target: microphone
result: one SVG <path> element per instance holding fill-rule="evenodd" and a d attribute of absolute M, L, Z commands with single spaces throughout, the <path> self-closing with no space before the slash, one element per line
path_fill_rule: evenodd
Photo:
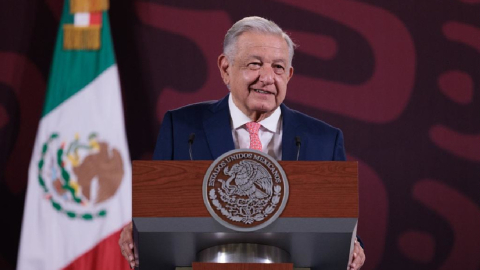
<path fill-rule="evenodd" d="M 301 140 L 300 136 L 296 136 L 295 139 L 295 143 L 297 147 L 297 156 L 296 161 L 300 160 L 299 159 L 300 149 L 301 144 Z"/>
<path fill-rule="evenodd" d="M 189 136 L 188 142 L 189 146 L 189 152 L 190 158 L 193 162 L 192 148 L 192 145 L 194 141 L 195 137 L 195 133 L 191 133 Z"/>

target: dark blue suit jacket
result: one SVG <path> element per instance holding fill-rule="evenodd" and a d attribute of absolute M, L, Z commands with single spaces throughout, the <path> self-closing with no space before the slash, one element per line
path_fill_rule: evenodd
<path fill-rule="evenodd" d="M 225 152 L 235 149 L 231 129 L 231 122 L 227 95 L 222 100 L 205 102 L 189 105 L 166 113 L 158 136 L 153 158 L 155 160 L 190 160 L 188 139 L 191 133 L 195 133 L 195 138 L 192 146 L 193 160 L 214 160 Z M 282 160 L 296 160 L 297 150 L 295 136 L 301 137 L 301 144 L 299 160 L 318 161 L 345 161 L 345 152 L 342 131 L 323 122 L 291 109 L 282 104 L 281 109 L 283 120 L 282 151 Z"/>

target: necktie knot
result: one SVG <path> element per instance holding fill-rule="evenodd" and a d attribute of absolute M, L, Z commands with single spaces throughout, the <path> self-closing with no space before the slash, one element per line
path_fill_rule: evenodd
<path fill-rule="evenodd" d="M 246 128 L 250 135 L 250 149 L 254 149 L 262 151 L 262 145 L 259 137 L 258 132 L 260 128 L 261 124 L 260 124 L 256 122 L 248 122 L 250 123 L 246 123 Z"/>
<path fill-rule="evenodd" d="M 250 134 L 258 134 L 258 132 L 260 128 L 260 126 L 262 125 L 257 122 L 248 122 L 250 123 L 246 123 L 246 125 L 247 129 Z"/>

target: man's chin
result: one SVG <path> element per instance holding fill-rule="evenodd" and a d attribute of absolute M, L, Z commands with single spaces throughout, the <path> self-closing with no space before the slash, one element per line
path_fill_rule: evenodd
<path fill-rule="evenodd" d="M 279 106 L 272 106 L 271 104 L 265 105 L 267 104 L 258 104 L 260 105 L 250 107 L 252 112 L 253 111 L 257 114 L 269 115 L 275 111 L 275 109 Z"/>
<path fill-rule="evenodd" d="M 253 106 L 251 107 L 253 112 L 254 111 L 260 113 L 264 113 L 273 112 L 275 110 L 275 106 L 262 104 L 257 104 L 259 105 Z"/>

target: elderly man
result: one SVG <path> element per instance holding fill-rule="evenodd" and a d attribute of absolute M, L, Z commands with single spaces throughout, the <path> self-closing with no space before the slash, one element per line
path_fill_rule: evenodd
<path fill-rule="evenodd" d="M 213 160 L 231 149 L 247 148 L 260 150 L 279 160 L 345 160 L 342 131 L 325 123 L 290 109 L 283 104 L 287 90 L 287 85 L 293 74 L 292 60 L 294 52 L 294 44 L 288 35 L 273 22 L 259 17 L 247 17 L 234 24 L 225 36 L 223 52 L 218 59 L 218 65 L 222 79 L 230 91 L 229 95 L 218 101 L 198 103 L 167 112 L 162 123 L 154 154 L 154 159 L 167 160 L 186 160 L 192 158 L 198 160 Z M 123 230 L 119 243 L 123 254 L 133 268 L 135 264 L 132 252 L 132 228 L 131 224 Z M 349 265 L 349 269 L 359 269 L 365 261 L 365 254 L 360 244 L 355 242 L 353 261 Z M 300 140 L 301 148 L 297 147 Z"/>

